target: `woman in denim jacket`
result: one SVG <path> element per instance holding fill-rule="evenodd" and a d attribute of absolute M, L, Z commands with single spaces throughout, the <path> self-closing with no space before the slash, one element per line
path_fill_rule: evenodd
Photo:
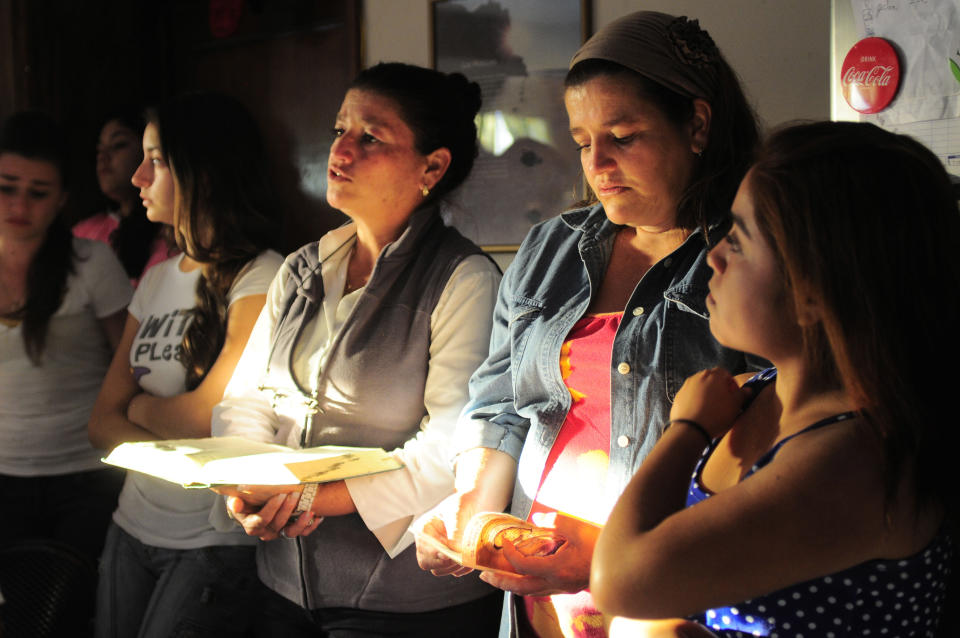
<path fill-rule="evenodd" d="M 591 194 L 587 204 L 533 228 L 500 285 L 488 358 L 471 379 L 471 399 L 458 423 L 457 493 L 447 500 L 423 529 L 457 549 L 464 525 L 476 511 L 504 509 L 512 501 L 511 513 L 537 523 L 540 516 L 559 511 L 602 525 L 615 500 L 661 434 L 674 396 L 687 375 L 714 365 L 740 372 L 747 367 L 743 354 L 720 346 L 710 334 L 705 303 L 710 270 L 705 261 L 707 249 L 725 230 L 734 193 L 749 163 L 757 137 L 756 123 L 736 78 L 707 33 L 694 21 L 653 12 L 637 12 L 615 21 L 597 33 L 574 57 L 566 81 L 565 105 Z M 484 572 L 482 579 L 508 592 L 504 630 L 518 631 L 518 620 L 536 635 L 605 636 L 610 623 L 596 609 L 587 590 L 591 543 L 570 543 L 548 556 L 524 556 L 507 543 L 503 551 L 520 576 Z M 421 544 L 420 565 L 439 575 L 469 571 Z M 523 596 L 514 606 L 510 592 Z"/>

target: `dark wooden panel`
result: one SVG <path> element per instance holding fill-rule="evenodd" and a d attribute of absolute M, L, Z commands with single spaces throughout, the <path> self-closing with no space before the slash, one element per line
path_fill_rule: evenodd
<path fill-rule="evenodd" d="M 283 208 L 287 213 L 287 248 L 296 247 L 340 222 L 342 217 L 327 206 L 324 199 L 326 160 L 332 122 L 348 82 L 359 69 L 360 0 L 173 0 L 161 2 L 142 0 L 0 0 L 0 117 L 22 108 L 41 108 L 58 117 L 68 129 L 74 150 L 72 207 L 67 214 L 74 219 L 91 212 L 99 205 L 94 169 L 94 147 L 103 111 L 128 103 L 150 104 L 183 91 L 201 88 L 219 90 L 235 95 L 250 107 L 263 128 Z M 217 38 L 211 30 L 211 7 L 226 4 L 241 8 L 235 31 Z"/>
<path fill-rule="evenodd" d="M 172 17 L 171 44 L 174 51 L 176 84 L 214 89 L 236 96 L 249 106 L 265 131 L 267 148 L 273 161 L 274 179 L 282 195 L 288 223 L 284 233 L 290 249 L 302 244 L 341 222 L 344 218 L 325 203 L 327 153 L 332 139 L 331 128 L 346 86 L 359 69 L 358 2 L 305 2 L 301 0 L 282 0 L 249 7 L 232 35 L 220 39 L 211 32 L 209 20 L 185 0 L 178 3 Z"/>
<path fill-rule="evenodd" d="M 56 117 L 65 125 L 73 155 L 70 165 L 72 193 L 67 215 L 74 218 L 90 212 L 101 203 L 94 172 L 94 152 L 100 119 L 105 109 L 123 103 L 140 103 L 163 96 L 164 83 L 156 77 L 163 77 L 166 58 L 160 39 L 162 20 L 155 3 L 125 0 L 99 0 L 79 2 L 65 2 L 61 0 L 0 0 L 0 51 L 3 55 L 0 85 L 2 116 L 23 108 L 43 109 Z"/>

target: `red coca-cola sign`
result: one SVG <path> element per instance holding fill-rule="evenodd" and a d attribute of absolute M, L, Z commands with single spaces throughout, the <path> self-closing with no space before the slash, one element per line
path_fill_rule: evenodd
<path fill-rule="evenodd" d="M 900 66 L 896 52 L 889 42 L 880 37 L 871 37 L 860 40 L 852 47 L 844 59 L 841 72 L 841 88 L 844 98 L 851 107 L 861 113 L 876 113 L 887 107 L 894 97 L 899 86 Z"/>

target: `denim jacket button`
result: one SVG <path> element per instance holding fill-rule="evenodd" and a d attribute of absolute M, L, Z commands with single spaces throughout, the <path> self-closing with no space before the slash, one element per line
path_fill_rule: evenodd
<path fill-rule="evenodd" d="M 672 262 L 672 258 L 668 257 L 664 259 L 663 264 L 663 265 L 666 269 L 670 267 Z"/>
<path fill-rule="evenodd" d="M 634 308 L 632 312 L 633 316 L 641 316 L 645 311 L 643 307 L 641 306 L 637 306 L 639 307 Z"/>
<path fill-rule="evenodd" d="M 627 447 L 630 443 L 630 438 L 626 435 L 620 435 L 617 439 L 617 445 L 622 448 Z"/>
<path fill-rule="evenodd" d="M 617 369 L 619 373 L 625 375 L 629 373 L 631 369 L 629 364 L 626 362 L 622 362 L 618 364 Z"/>

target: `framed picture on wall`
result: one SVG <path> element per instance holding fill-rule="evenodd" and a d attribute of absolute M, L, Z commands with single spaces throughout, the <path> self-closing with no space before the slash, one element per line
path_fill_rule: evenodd
<path fill-rule="evenodd" d="M 470 177 L 452 196 L 443 213 L 447 221 L 489 252 L 514 252 L 532 225 L 558 214 L 575 202 L 581 189 L 579 156 L 571 139 L 563 103 L 563 80 L 572 56 L 590 33 L 592 12 L 589 0 L 435 0 L 432 7 L 433 66 L 443 72 L 460 72 L 481 86 L 483 102 L 477 121 L 481 148 Z"/>

